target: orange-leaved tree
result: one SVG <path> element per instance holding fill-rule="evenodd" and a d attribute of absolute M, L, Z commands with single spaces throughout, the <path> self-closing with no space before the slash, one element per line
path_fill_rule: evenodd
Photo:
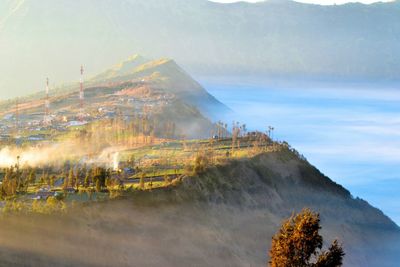
<path fill-rule="evenodd" d="M 345 255 L 341 245 L 340 246 L 336 239 L 331 245 L 327 251 L 321 251 L 323 244 L 323 237 L 319 234 L 320 226 L 320 218 L 318 213 L 315 213 L 308 209 L 304 209 L 301 213 L 292 216 L 283 223 L 280 230 L 272 239 L 272 246 L 269 254 L 270 258 L 269 265 L 272 267 L 335 267 L 342 266 L 343 256 Z"/>

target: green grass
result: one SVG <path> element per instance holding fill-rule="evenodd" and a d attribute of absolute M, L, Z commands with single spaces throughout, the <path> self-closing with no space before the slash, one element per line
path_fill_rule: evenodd
<path fill-rule="evenodd" d="M 144 172 L 145 182 L 144 190 L 148 190 L 165 187 L 171 185 L 163 180 L 164 175 L 170 178 L 175 178 L 187 174 L 188 169 L 192 170 L 194 165 L 194 160 L 198 154 L 209 155 L 209 162 L 207 167 L 211 167 L 214 164 L 219 165 L 224 164 L 229 160 L 234 160 L 252 157 L 259 153 L 263 152 L 274 151 L 273 147 L 262 146 L 254 148 L 252 143 L 242 139 L 240 143 L 240 149 L 235 146 L 232 150 L 232 140 L 219 140 L 181 140 L 167 141 L 163 143 L 144 145 L 143 146 L 120 151 L 120 161 L 122 166 L 139 167 L 139 172 L 129 177 L 123 176 L 125 193 L 130 192 L 130 190 L 141 190 L 139 180 Z M 91 187 L 85 189 L 81 187 L 79 193 L 67 193 L 65 200 L 66 203 L 85 202 L 92 200 L 104 200 L 115 197 L 124 193 L 117 184 L 110 188 L 111 192 L 105 192 L 95 193 L 95 188 Z M 69 129 L 67 132 L 58 133 L 57 140 L 74 140 L 81 130 L 74 128 Z M 42 185 L 38 182 L 42 174 L 39 170 L 36 174 L 37 181 L 35 185 L 28 186 L 27 195 L 34 195 Z M 79 156 L 71 156 L 69 161 L 73 164 L 79 160 Z M 21 201 L 28 201 L 28 199 L 22 194 L 15 197 Z M 290 160 L 290 154 L 283 153 L 282 160 Z M 60 172 L 49 173 L 50 176 L 55 175 L 59 178 Z M 62 187 L 53 187 L 52 190 L 58 190 L 62 191 Z M 149 181 L 150 178 L 155 178 L 162 181 Z M 135 163 L 127 163 L 132 158 L 134 158 Z M 229 151 L 229 157 L 226 156 Z M 89 189 L 92 193 L 88 193 Z M 133 181 L 130 179 L 137 179 Z"/>
<path fill-rule="evenodd" d="M 176 169 L 156 170 L 154 171 L 151 169 L 144 170 L 145 175 L 145 179 L 146 178 L 162 177 L 166 176 L 181 175 L 185 173 L 185 172 L 183 168 L 179 168 L 181 169 Z M 130 177 L 130 179 L 140 179 L 140 178 L 142 174 L 140 173 L 138 173 Z"/>

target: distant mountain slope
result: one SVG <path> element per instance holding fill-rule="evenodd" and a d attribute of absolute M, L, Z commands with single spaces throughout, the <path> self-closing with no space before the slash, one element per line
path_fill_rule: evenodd
<path fill-rule="evenodd" d="M 165 56 L 176 60 L 191 73 L 198 75 L 235 75 L 252 74 L 277 76 L 328 77 L 382 79 L 399 79 L 400 57 L 398 50 L 400 31 L 400 1 L 368 5 L 354 4 L 331 6 L 308 5 L 289 1 L 267 1 L 255 4 L 241 3 L 224 5 L 201 0 L 124 0 L 114 1 L 106 0 L 58 1 L 10 0 L 0 3 L 0 72 L 2 76 L 0 87 L 4 97 L 33 91 L 43 87 L 43 81 L 48 75 L 55 84 L 67 80 L 78 79 L 79 67 L 83 63 L 90 74 L 98 73 L 119 59 L 127 56 L 133 51 L 155 58 Z"/>
<path fill-rule="evenodd" d="M 146 63 L 150 61 L 139 55 L 133 55 L 126 60 L 113 66 L 105 71 L 93 77 L 92 80 L 98 80 L 98 81 L 110 79 L 114 78 L 118 76 L 123 76 L 127 75 L 132 74 L 135 69 L 141 65 L 145 64 Z"/>

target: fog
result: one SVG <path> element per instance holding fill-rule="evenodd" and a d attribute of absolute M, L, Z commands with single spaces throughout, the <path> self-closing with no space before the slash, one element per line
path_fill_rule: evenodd
<path fill-rule="evenodd" d="M 77 207 L 65 215 L 39 216 L 8 215 L 0 220 L 0 253 L 2 265 L 11 266 L 174 266 L 265 266 L 268 259 L 267 254 L 272 237 L 284 217 L 289 216 L 290 212 L 283 212 L 280 216 L 267 209 L 242 208 L 237 206 L 208 204 L 196 202 L 166 202 L 162 203 L 147 197 L 138 202 L 138 198 L 131 198 L 103 203 L 92 203 L 88 206 Z M 333 238 L 338 238 L 343 242 L 346 253 L 345 261 L 347 266 L 391 266 L 398 257 L 399 246 L 390 248 L 390 240 L 382 233 L 374 239 L 373 234 L 369 233 L 360 238 L 358 230 L 351 232 L 347 226 L 331 225 L 324 218 L 322 222 L 323 229 L 322 233 L 327 246 Z M 372 246 L 362 245 L 364 241 Z M 384 238 L 388 243 L 381 243 Z M 377 240 L 375 244 L 370 240 Z M 367 255 L 374 255 L 373 259 Z"/>
<path fill-rule="evenodd" d="M 175 59 L 188 72 L 197 76 L 251 74 L 257 77 L 297 77 L 318 78 L 332 77 L 343 81 L 361 78 L 388 81 L 399 79 L 400 61 L 398 48 L 400 1 L 368 6 L 357 4 L 329 7 L 305 5 L 288 1 L 268 1 L 254 5 L 246 4 L 223 5 L 201 0 L 84 0 L 80 1 L 54 0 L 0 1 L 0 100 L 44 90 L 43 81 L 49 76 L 53 88 L 66 83 L 78 82 L 81 63 L 85 68 L 85 80 L 132 54 L 138 53 L 150 58 L 168 57 Z M 224 199 L 226 193 L 217 190 L 207 197 L 219 200 L 212 203 L 171 197 L 165 199 L 156 192 L 135 192 L 132 196 L 107 202 L 92 202 L 70 208 L 66 214 L 41 215 L 7 214 L 0 217 L 0 264 L 11 266 L 265 266 L 271 237 L 277 231 L 282 219 L 307 205 L 321 212 L 323 232 L 326 242 L 338 237 L 343 242 L 346 253 L 345 266 L 392 266 L 398 262 L 400 250 L 398 231 L 385 216 L 358 200 L 340 198 L 306 187 L 282 185 L 288 191 L 277 192 L 278 179 L 262 190 L 257 186 L 230 196 L 235 202 L 242 198 L 249 199 L 247 205 L 233 204 Z M 252 82 L 217 82 L 204 79 L 202 83 L 210 92 L 236 112 L 237 117 L 225 119 L 229 124 L 233 119 L 246 123 L 249 129 L 265 130 L 268 125 L 275 126 L 274 139 L 287 141 L 303 154 L 325 174 L 382 210 L 400 224 L 400 176 L 400 112 L 398 84 L 384 88 L 380 85 L 375 87 L 326 85 L 309 88 L 307 84 L 297 83 L 288 87 Z M 115 169 L 123 147 L 98 144 L 92 157 L 93 148 L 74 142 L 59 142 L 32 147 L 5 147 L 0 149 L 0 167 L 8 167 L 19 163 L 24 166 L 60 165 L 67 160 L 90 164 L 100 164 Z M 189 134 L 202 135 L 207 122 L 201 118 L 204 124 L 181 122 Z M 246 174 L 256 175 L 256 169 L 246 169 Z M 258 202 L 253 192 L 265 201 Z M 230 183 L 220 184 L 228 188 Z M 238 170 L 229 172 L 243 174 Z"/>
<path fill-rule="evenodd" d="M 2 263 L 6 265 L 19 266 L 169 266 L 187 266 L 191 265 L 214 266 L 248 266 L 249 262 L 255 266 L 262 266 L 266 259 L 265 254 L 270 238 L 264 230 L 264 226 L 271 229 L 269 217 L 259 214 L 267 220 L 265 225 L 254 225 L 253 229 L 245 225 L 248 219 L 236 209 L 229 209 L 225 207 L 215 208 L 198 205 L 182 205 L 176 206 L 168 204 L 159 205 L 155 207 L 143 205 L 135 205 L 133 201 L 126 200 L 109 203 L 94 204 L 90 207 L 72 211 L 70 214 L 59 217 L 11 217 L 1 220 L 2 227 L 0 229 L 1 237 L 0 242 Z M 260 231 L 256 240 L 250 238 L 255 236 L 255 231 Z M 242 227 L 241 232 L 235 233 L 234 229 Z M 252 234 L 246 237 L 249 230 Z M 248 215 L 254 216 L 250 211 Z"/>
<path fill-rule="evenodd" d="M 400 187 L 399 167 L 400 161 L 400 108 L 400 96 L 397 83 L 390 84 L 370 83 L 361 81 L 357 83 L 341 83 L 327 82 L 313 83 L 301 81 L 293 82 L 279 82 L 240 78 L 233 79 L 201 79 L 205 88 L 236 112 L 238 119 L 247 123 L 249 129 L 266 129 L 269 124 L 275 127 L 274 138 L 287 141 L 304 155 L 325 174 L 347 188 L 356 196 L 361 197 L 382 210 L 400 225 L 400 199 L 396 189 Z"/>

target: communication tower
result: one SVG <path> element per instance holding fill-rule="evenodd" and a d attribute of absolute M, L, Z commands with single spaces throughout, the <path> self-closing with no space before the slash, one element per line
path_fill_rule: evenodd
<path fill-rule="evenodd" d="M 82 65 L 80 71 L 81 76 L 80 79 L 80 91 L 79 95 L 80 103 L 80 110 L 79 115 L 80 121 L 83 121 L 84 119 L 84 94 L 83 81 L 83 77 L 84 69 Z"/>

